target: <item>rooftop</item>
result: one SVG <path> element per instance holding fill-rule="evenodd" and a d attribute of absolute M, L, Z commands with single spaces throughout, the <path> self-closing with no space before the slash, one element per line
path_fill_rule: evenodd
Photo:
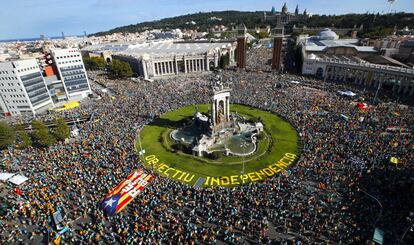
<path fill-rule="evenodd" d="M 309 52 L 319 52 L 323 51 L 328 48 L 339 47 L 350 47 L 354 48 L 359 52 L 378 52 L 373 48 L 375 47 L 363 46 L 359 46 L 355 44 L 358 42 L 358 39 L 349 39 L 327 40 L 321 40 L 313 37 L 306 40 L 306 51 Z"/>
<path fill-rule="evenodd" d="M 219 49 L 228 47 L 232 44 L 230 42 L 226 43 L 195 42 L 177 42 L 171 41 L 167 42 L 149 42 L 133 44 L 121 43 L 104 44 L 88 46 L 82 50 L 86 51 L 97 52 L 101 52 L 107 50 L 111 51 L 118 54 L 123 54 L 135 56 L 139 57 L 144 55 L 157 56 L 186 55 L 184 54 L 202 54 L 214 52 L 219 50 Z"/>

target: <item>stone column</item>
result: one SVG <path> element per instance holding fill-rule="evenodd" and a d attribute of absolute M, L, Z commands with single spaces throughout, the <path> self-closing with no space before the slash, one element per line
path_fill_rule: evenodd
<path fill-rule="evenodd" d="M 396 92 L 398 85 L 399 81 L 401 81 L 401 78 L 400 77 L 396 79 L 395 78 L 392 90 L 392 92 Z"/>
<path fill-rule="evenodd" d="M 196 62 L 194 58 L 192 61 L 192 69 L 194 73 L 196 70 L 196 65 L 195 67 Z"/>
<path fill-rule="evenodd" d="M 397 91 L 398 94 L 402 92 L 406 79 L 407 78 L 404 78 L 400 80 L 399 85 Z"/>
<path fill-rule="evenodd" d="M 365 70 L 362 76 L 362 78 L 361 85 L 367 86 L 366 85 L 366 84 L 368 76 L 368 72 L 366 71 Z"/>
<path fill-rule="evenodd" d="M 229 98 L 227 95 L 226 99 L 226 103 L 227 113 L 227 121 L 230 121 L 230 107 L 229 102 Z"/>
<path fill-rule="evenodd" d="M 209 71 L 210 71 L 209 64 L 208 55 L 207 53 L 205 58 L 206 64 L 206 70 Z"/>
<path fill-rule="evenodd" d="M 148 79 L 147 66 L 147 61 L 143 60 L 142 63 L 143 71 L 143 75 L 145 79 Z"/>
<path fill-rule="evenodd" d="M 158 76 L 157 75 L 156 63 L 152 62 L 153 72 L 154 76 Z"/>
<path fill-rule="evenodd" d="M 184 72 L 187 73 L 188 73 L 187 65 L 187 61 L 185 57 L 186 56 L 183 56 L 184 66 Z"/>
<path fill-rule="evenodd" d="M 372 81 L 373 78 L 374 80 L 374 75 L 372 71 L 368 71 L 366 76 L 365 85 L 366 87 L 370 87 L 370 85 Z"/>
<path fill-rule="evenodd" d="M 407 82 L 405 86 L 404 92 L 402 93 L 407 94 L 410 92 L 410 87 L 408 81 Z"/>
<path fill-rule="evenodd" d="M 178 62 L 176 57 L 174 58 L 175 68 L 175 74 L 178 74 L 179 73 L 178 68 Z"/>
<path fill-rule="evenodd" d="M 213 100 L 211 104 L 211 123 L 214 127 L 215 123 L 215 101 Z"/>
<path fill-rule="evenodd" d="M 363 81 L 363 79 L 365 72 L 364 71 L 360 71 L 359 73 L 358 80 L 358 84 L 361 85 Z"/>
<path fill-rule="evenodd" d="M 376 80 L 374 82 L 373 86 L 376 90 L 377 89 L 381 82 L 383 78 L 382 76 L 378 76 Z"/>
<path fill-rule="evenodd" d="M 411 89 L 409 93 L 409 96 L 413 96 L 414 94 L 414 80 L 411 80 Z"/>
<path fill-rule="evenodd" d="M 359 79 L 359 70 L 357 70 L 353 78 L 354 78 L 353 81 L 353 82 L 357 84 Z"/>
<path fill-rule="evenodd" d="M 213 103 L 213 108 L 212 112 L 213 110 L 212 114 L 213 118 L 212 116 L 212 123 L 214 127 L 216 124 L 216 114 L 217 104 L 217 100 L 214 100 Z"/>
<path fill-rule="evenodd" d="M 162 74 L 162 70 L 161 63 L 159 62 L 157 63 L 158 71 L 158 75 L 161 76 Z"/>

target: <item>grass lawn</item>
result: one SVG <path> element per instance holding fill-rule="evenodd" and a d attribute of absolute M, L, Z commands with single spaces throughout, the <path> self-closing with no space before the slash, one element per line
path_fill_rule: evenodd
<path fill-rule="evenodd" d="M 163 115 L 158 119 L 143 128 L 140 135 L 142 147 L 146 151 L 145 155 L 148 169 L 152 159 L 156 158 L 157 163 L 153 165 L 157 169 L 161 166 L 159 172 L 169 177 L 182 181 L 187 177 L 187 183 L 192 185 L 197 182 L 200 178 L 204 179 L 208 176 L 212 176 L 216 177 L 225 176 L 240 175 L 242 170 L 243 157 L 233 156 L 223 156 L 216 160 L 204 158 L 196 157 L 180 152 L 173 152 L 171 148 L 172 141 L 169 137 L 169 133 L 174 129 L 180 126 L 184 119 L 193 116 L 195 110 L 195 106 L 188 106 L 167 113 Z M 283 158 L 286 153 L 299 154 L 299 139 L 296 130 L 287 122 L 283 120 L 275 114 L 247 106 L 231 104 L 231 111 L 241 114 L 247 118 L 259 118 L 264 125 L 265 133 L 263 138 L 259 142 L 258 147 L 255 153 L 244 158 L 245 166 L 245 173 L 258 171 Z M 199 112 L 207 113 L 209 106 L 208 104 L 198 105 Z M 162 163 L 168 167 L 162 167 Z M 137 146 L 139 149 L 139 142 Z"/>

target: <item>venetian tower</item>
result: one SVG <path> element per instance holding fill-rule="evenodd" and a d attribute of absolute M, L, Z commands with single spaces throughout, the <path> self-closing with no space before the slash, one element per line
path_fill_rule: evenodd
<path fill-rule="evenodd" d="M 246 67 L 246 56 L 247 40 L 246 36 L 247 30 L 246 26 L 243 24 L 241 24 L 238 29 L 237 34 L 237 67 L 243 69 Z"/>
<path fill-rule="evenodd" d="M 284 26 L 274 28 L 271 32 L 271 36 L 273 39 L 273 50 L 272 65 L 272 69 L 277 71 L 281 71 L 282 65 L 282 50 L 283 44 L 284 30 Z"/>

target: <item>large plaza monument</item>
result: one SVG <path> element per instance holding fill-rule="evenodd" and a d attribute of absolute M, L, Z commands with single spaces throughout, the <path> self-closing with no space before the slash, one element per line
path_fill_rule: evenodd
<path fill-rule="evenodd" d="M 212 96 L 210 113 L 206 115 L 196 110 L 192 119 L 180 128 L 171 132 L 171 138 L 179 144 L 191 149 L 194 156 L 207 156 L 215 152 L 221 152 L 227 155 L 246 156 L 255 152 L 257 145 L 257 135 L 263 131 L 263 124 L 251 119 L 249 120 L 242 116 L 236 113 L 231 113 L 230 108 L 230 96 L 231 90 L 227 84 L 223 82 L 221 76 L 216 75 L 212 80 Z"/>
<path fill-rule="evenodd" d="M 230 92 L 231 90 L 229 88 L 225 88 L 221 83 L 217 84 L 213 88 L 213 93 L 211 111 L 212 124 L 213 128 L 220 125 L 229 123 L 230 121 Z"/>

